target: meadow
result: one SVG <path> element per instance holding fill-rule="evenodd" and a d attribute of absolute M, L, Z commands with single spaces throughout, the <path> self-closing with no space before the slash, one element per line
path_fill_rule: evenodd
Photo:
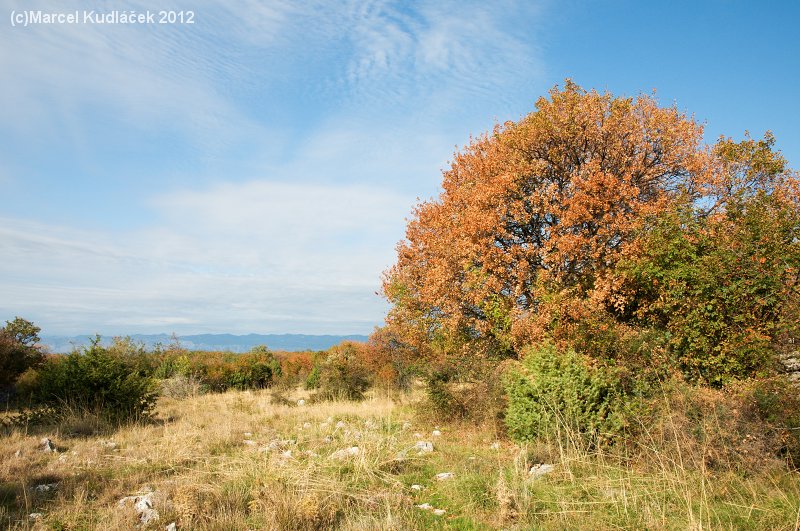
<path fill-rule="evenodd" d="M 797 529 L 800 524 L 800 480 L 781 460 L 758 461 L 751 466 L 719 461 L 710 469 L 706 450 L 681 438 L 682 428 L 672 431 L 673 441 L 654 430 L 635 453 L 589 449 L 565 437 L 517 445 L 490 423 L 437 422 L 420 413 L 424 398 L 419 389 L 390 397 L 373 391 L 364 402 L 334 401 L 311 403 L 308 392 L 298 388 L 287 395 L 268 390 L 240 391 L 160 399 L 152 419 L 116 427 L 92 415 L 67 416 L 56 424 L 4 429 L 0 441 L 0 520 L 7 529 L 164 529 L 174 522 L 178 529 L 700 529 L 712 528 Z M 145 518 L 132 501 L 120 504 L 124 497 L 143 495 L 157 516 Z M 45 452 L 40 445 L 43 437 L 51 439 L 57 451 Z M 693 428 L 724 421 L 710 414 Z M 687 422 L 682 412 L 676 410 L 669 423 Z"/>

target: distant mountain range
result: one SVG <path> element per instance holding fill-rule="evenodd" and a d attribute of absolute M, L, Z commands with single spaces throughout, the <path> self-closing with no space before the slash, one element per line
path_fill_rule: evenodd
<path fill-rule="evenodd" d="M 193 335 L 178 336 L 181 346 L 190 350 L 245 352 L 258 345 L 265 345 L 272 350 L 292 351 L 313 350 L 325 350 L 346 340 L 357 341 L 367 341 L 367 335 L 315 335 L 293 334 L 251 334 L 243 335 L 221 334 L 199 334 Z M 41 344 L 46 346 L 51 352 L 64 353 L 72 351 L 76 347 L 87 346 L 93 336 L 41 336 Z M 170 345 L 173 336 L 166 334 L 136 334 L 129 336 L 135 341 L 144 343 L 149 349 L 158 344 L 165 346 Z M 111 344 L 112 336 L 103 336 L 101 344 L 106 345 Z"/>

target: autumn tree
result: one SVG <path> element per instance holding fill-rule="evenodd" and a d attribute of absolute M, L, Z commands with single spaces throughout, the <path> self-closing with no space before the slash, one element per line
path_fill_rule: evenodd
<path fill-rule="evenodd" d="M 682 210 L 688 217 L 672 228 L 679 242 L 690 225 L 700 223 L 702 235 L 717 231 L 713 243 L 719 251 L 703 268 L 730 255 L 737 242 L 755 239 L 751 247 L 759 249 L 759 234 L 779 234 L 782 257 L 794 254 L 797 197 L 796 176 L 772 149 L 773 138 L 739 143 L 723 138 L 711 149 L 702 143 L 702 127 L 675 107 L 661 107 L 651 95 L 626 98 L 585 90 L 569 81 L 537 101 L 535 111 L 516 122 L 509 122 L 476 139 L 458 153 L 444 175 L 441 196 L 418 205 L 408 226 L 405 240 L 398 245 L 398 263 L 385 274 L 383 290 L 392 305 L 387 321 L 389 328 L 409 347 L 432 362 L 448 357 L 449 364 L 467 367 L 474 358 L 515 356 L 522 346 L 547 339 L 599 357 L 621 356 L 629 347 L 640 357 L 644 329 L 675 333 L 679 327 L 671 317 L 680 307 L 658 307 L 665 285 L 647 287 L 630 273 L 643 258 L 669 261 L 669 255 L 651 257 L 654 231 Z M 789 273 L 778 279 L 768 300 L 788 301 L 794 295 L 788 279 L 794 266 L 787 265 Z M 649 356 L 666 355 L 679 347 L 674 343 L 654 341 L 645 346 Z M 690 357 L 710 356 L 704 349 L 717 347 L 708 343 L 691 351 Z M 747 223 L 771 219 L 772 230 L 766 224 L 748 232 Z M 769 263 L 788 263 L 771 255 Z M 675 301 L 690 299 L 674 291 Z M 759 319 L 759 312 L 741 319 Z"/>
<path fill-rule="evenodd" d="M 403 332 L 408 342 L 430 352 L 466 341 L 495 353 L 509 353 L 516 346 L 539 337 L 555 312 L 576 316 L 597 306 L 614 306 L 614 277 L 610 274 L 616 262 L 631 249 L 633 236 L 647 217 L 664 210 L 692 176 L 704 170 L 700 126 L 675 108 L 660 108 L 653 97 L 621 98 L 584 90 L 568 80 L 563 89 L 552 88 L 549 98 L 538 99 L 535 111 L 516 123 L 510 122 L 477 139 L 456 155 L 450 169 L 445 172 L 440 198 L 419 204 L 407 228 L 406 239 L 398 247 L 398 263 L 385 275 L 384 292 L 393 305 L 388 321 Z"/>

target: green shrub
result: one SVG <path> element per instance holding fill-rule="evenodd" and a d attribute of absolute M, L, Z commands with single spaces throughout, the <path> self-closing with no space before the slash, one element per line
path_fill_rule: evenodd
<path fill-rule="evenodd" d="M 17 317 L 12 321 L 7 321 L 5 326 L 0 329 L 0 391 L 14 384 L 18 377 L 31 368 L 41 363 L 43 359 L 42 353 L 35 347 L 35 343 L 39 341 L 38 333 L 40 329 L 27 320 Z"/>
<path fill-rule="evenodd" d="M 319 365 L 320 380 L 318 390 L 314 397 L 317 400 L 363 400 L 365 391 L 371 386 L 371 375 L 359 357 L 357 346 L 349 342 L 330 348 L 328 358 Z"/>
<path fill-rule="evenodd" d="M 305 382 L 305 389 L 310 390 L 314 390 L 319 388 L 320 384 L 320 370 L 319 365 L 314 365 Z"/>
<path fill-rule="evenodd" d="M 137 371 L 125 357 L 113 353 L 101 346 L 99 336 L 89 346 L 65 356 L 50 357 L 40 369 L 33 394 L 36 400 L 40 405 L 91 411 L 114 421 L 127 421 L 147 416 L 155 405 L 157 394 L 153 380 Z"/>
<path fill-rule="evenodd" d="M 635 407 L 636 399 L 625 388 L 621 370 L 601 364 L 571 350 L 560 351 L 549 343 L 529 350 L 519 365 L 508 372 L 506 379 L 506 389 L 508 400 L 505 422 L 511 436 L 518 440 L 532 440 L 538 437 L 559 434 L 576 437 L 590 444 L 612 440 L 622 433 L 627 426 L 628 414 Z"/>

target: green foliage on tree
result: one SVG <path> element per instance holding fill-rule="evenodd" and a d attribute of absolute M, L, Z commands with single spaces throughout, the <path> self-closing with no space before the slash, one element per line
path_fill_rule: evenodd
<path fill-rule="evenodd" d="M 65 356 L 53 357 L 39 369 L 33 396 L 40 405 L 50 406 L 56 409 L 63 408 L 89 411 L 118 422 L 133 420 L 149 415 L 156 403 L 157 394 L 154 382 L 150 377 L 140 374 L 126 357 L 113 352 L 101 346 L 98 335 L 89 346 Z"/>
<path fill-rule="evenodd" d="M 0 329 L 0 389 L 10 386 L 27 370 L 38 365 L 43 361 L 44 357 L 40 350 L 35 346 L 39 339 L 38 333 L 40 329 L 31 322 L 16 316 L 12 321 L 6 321 L 6 325 Z"/>
<path fill-rule="evenodd" d="M 372 376 L 359 356 L 357 346 L 349 341 L 331 348 L 328 352 L 328 356 L 319 366 L 319 388 L 314 398 L 320 400 L 363 400 L 365 391 L 372 385 Z"/>

